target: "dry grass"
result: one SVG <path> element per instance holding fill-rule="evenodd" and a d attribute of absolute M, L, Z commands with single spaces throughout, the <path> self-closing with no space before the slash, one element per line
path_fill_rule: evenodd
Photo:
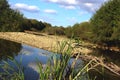
<path fill-rule="evenodd" d="M 69 41 L 69 39 L 63 36 L 58 36 L 43 34 L 41 32 L 41 35 L 37 35 L 21 32 L 1 32 L 0 34 L 0 38 L 13 41 L 20 43 L 26 44 L 39 48 L 44 49 L 49 51 L 54 50 L 56 50 L 54 49 L 58 47 L 57 46 L 58 42 L 65 41 Z M 87 54 L 91 52 L 92 51 L 87 48 L 81 47 L 80 48 L 76 48 L 74 51 L 74 53 L 82 53 Z"/>
<path fill-rule="evenodd" d="M 30 34 L 22 32 L 1 32 L 0 34 L 0 38 L 9 40 L 14 41 L 20 43 L 21 43 L 25 44 L 23 43 L 33 46 L 47 50 L 50 50 L 54 48 L 56 46 L 53 46 L 57 44 L 56 43 L 60 41 L 67 40 L 67 38 L 58 36 L 54 36 L 46 35 L 43 36 Z"/>

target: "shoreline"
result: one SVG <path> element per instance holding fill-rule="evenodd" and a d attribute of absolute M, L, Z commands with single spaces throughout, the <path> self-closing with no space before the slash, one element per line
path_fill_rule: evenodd
<path fill-rule="evenodd" d="M 23 44 L 25 44 L 39 48 L 44 49 L 50 51 L 54 48 L 57 43 L 57 42 L 65 40 L 67 40 L 67 38 L 63 38 L 58 36 L 52 36 L 46 35 L 42 36 L 38 35 L 30 34 L 22 32 L 0 32 L 0 38 L 3 39 L 9 40 L 12 41 Z"/>
<path fill-rule="evenodd" d="M 69 40 L 68 38 L 59 36 L 49 35 L 44 34 L 46 35 L 41 34 L 43 35 L 36 35 L 23 32 L 0 32 L 0 39 L 4 39 L 16 42 L 18 43 L 25 44 L 35 47 L 43 49 L 48 51 L 52 51 L 53 52 L 57 46 L 57 42 L 65 41 Z M 94 58 L 96 57 L 94 56 L 90 56 L 86 55 L 88 54 L 92 51 L 89 49 L 85 48 L 81 46 L 79 47 L 81 48 L 76 48 L 75 52 L 72 54 L 73 56 L 76 55 L 77 52 L 78 54 L 82 52 L 84 54 L 80 54 L 80 58 L 84 60 L 85 59 L 89 61 L 93 59 Z M 104 63 L 104 66 L 114 73 L 115 71 L 115 74 L 120 76 L 120 67 L 119 67 L 116 65 L 112 63 L 106 64 L 105 65 L 104 60 L 99 59 L 101 58 L 95 58 L 100 62 L 102 62 L 102 65 Z"/>
<path fill-rule="evenodd" d="M 12 41 L 23 44 L 25 44 L 35 47 L 43 49 L 49 51 L 53 51 L 57 48 L 58 44 L 58 42 L 66 41 L 70 41 L 71 40 L 63 36 L 49 35 L 41 33 L 39 34 L 41 35 L 30 34 L 32 33 L 18 32 L 0 32 L 0 38 L 3 39 L 9 40 Z M 82 52 L 84 54 L 88 54 L 92 51 L 91 50 L 87 48 L 81 47 L 82 48 L 77 48 L 75 49 L 73 55 L 75 52 L 75 54 L 79 52 Z"/>

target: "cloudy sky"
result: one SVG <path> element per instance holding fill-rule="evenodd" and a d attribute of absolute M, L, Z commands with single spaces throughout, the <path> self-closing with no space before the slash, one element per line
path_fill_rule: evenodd
<path fill-rule="evenodd" d="M 99 9 L 100 6 L 106 1 L 108 0 L 8 0 L 9 4 L 10 4 L 11 8 L 20 10 L 21 13 L 24 14 L 25 17 L 40 20 L 38 21 L 43 21 L 53 24 L 51 25 L 64 26 L 72 25 L 76 23 L 80 23 L 86 21 L 88 21 L 92 16 L 97 9 Z"/>

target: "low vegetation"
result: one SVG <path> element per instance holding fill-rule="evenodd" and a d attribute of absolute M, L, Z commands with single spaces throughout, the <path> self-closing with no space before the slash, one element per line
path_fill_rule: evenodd
<path fill-rule="evenodd" d="M 0 80 L 24 80 L 24 67 L 22 65 L 22 57 L 20 60 L 20 62 L 19 62 L 11 57 L 9 57 L 8 61 L 3 60 L 2 63 L 1 65 L 0 63 L 0 69 L 2 69 L 2 71 L 0 71 Z"/>

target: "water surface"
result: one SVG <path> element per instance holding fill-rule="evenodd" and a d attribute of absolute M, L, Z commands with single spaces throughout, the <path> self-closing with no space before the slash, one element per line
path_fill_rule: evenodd
<path fill-rule="evenodd" d="M 43 65 L 44 66 L 45 66 L 49 59 L 54 53 L 41 49 L 33 47 L 28 45 L 17 43 L 11 41 L 3 40 L 5 39 L 0 39 L 0 65 L 2 62 L 2 60 L 4 60 L 8 61 L 8 58 L 11 57 L 18 61 L 19 63 L 21 58 L 22 58 L 22 64 L 25 68 L 25 72 L 24 70 L 25 76 L 25 80 L 38 80 L 39 78 L 38 70 L 36 62 L 38 61 L 42 63 Z M 99 72 L 93 71 L 89 72 L 90 77 L 93 78 L 96 76 L 96 80 L 120 80 L 120 77 L 113 74 L 106 70 L 104 72 L 106 73 L 102 74 L 97 73 Z M 112 54 L 101 50 L 95 50 L 95 54 L 97 55 L 97 54 L 101 53 L 101 51 L 106 53 L 102 53 L 110 56 L 105 57 L 107 58 L 107 60 L 115 61 L 116 63 L 120 63 L 119 59 L 117 58 L 120 58 L 119 54 L 118 53 L 116 58 L 115 53 L 112 52 Z M 80 59 L 79 58 L 78 63 L 81 65 L 79 66 L 83 66 L 84 64 L 84 62 Z M 75 58 L 71 58 L 70 61 L 71 64 L 72 62 L 74 59 Z M 81 79 L 84 80 L 88 80 L 85 78 Z M 115 56 L 112 56 L 113 55 Z"/>
<path fill-rule="evenodd" d="M 0 62 L 2 65 L 2 60 L 8 61 L 9 63 L 9 57 L 11 57 L 18 61 L 19 63 L 21 58 L 22 60 L 22 65 L 25 69 L 24 68 L 25 80 L 38 80 L 39 78 L 37 63 L 39 60 L 40 64 L 41 62 L 43 66 L 46 66 L 46 64 L 48 61 L 55 53 L 50 52 L 45 50 L 33 47 L 28 45 L 16 43 L 14 42 L 1 39 L 0 40 Z M 76 62 L 81 63 L 82 66 L 83 62 L 81 59 L 80 59 Z M 71 58 L 69 63 L 71 64 L 74 59 L 75 58 Z M 59 55 L 58 53 L 57 55 Z M 12 63 L 11 65 L 13 65 Z"/>

